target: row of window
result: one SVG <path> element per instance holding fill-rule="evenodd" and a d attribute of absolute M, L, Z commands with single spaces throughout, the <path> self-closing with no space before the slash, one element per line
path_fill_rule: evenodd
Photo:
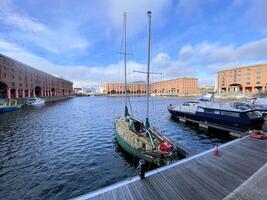
<path fill-rule="evenodd" d="M 236 69 L 228 72 L 231 74 L 235 73 L 236 75 L 236 73 L 240 74 L 242 71 L 242 69 L 237 69 L 239 70 Z M 261 67 L 257 67 L 255 68 L 256 72 L 256 73 L 260 73 L 261 71 Z M 250 74 L 252 70 L 251 69 L 253 68 L 247 68 L 246 70 L 248 75 L 249 74 Z M 221 72 L 224 74 L 225 74 L 225 72 Z"/>
<path fill-rule="evenodd" d="M 260 85 L 261 83 L 262 82 L 258 81 L 257 80 L 256 85 Z M 251 85 L 251 82 L 246 82 L 246 85 Z M 222 83 L 222 86 L 225 86 L 225 83 Z"/>

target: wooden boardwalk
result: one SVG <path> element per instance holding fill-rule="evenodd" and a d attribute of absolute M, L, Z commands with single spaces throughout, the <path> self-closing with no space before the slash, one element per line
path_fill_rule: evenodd
<path fill-rule="evenodd" d="M 77 197 L 77 199 L 82 200 L 86 199 L 109 200 L 117 199 L 122 200 L 127 199 L 142 199 L 146 200 L 169 199 L 181 199 L 185 200 L 190 199 L 222 199 L 231 193 L 251 176 L 267 162 L 267 140 L 261 140 L 253 139 L 248 136 L 222 145 L 219 149 L 221 156 L 217 157 L 212 154 L 213 150 L 209 150 L 186 159 L 177 162 L 165 167 L 159 168 L 148 173 L 146 178 L 141 180 L 137 177 L 112 185 L 94 192 Z"/>

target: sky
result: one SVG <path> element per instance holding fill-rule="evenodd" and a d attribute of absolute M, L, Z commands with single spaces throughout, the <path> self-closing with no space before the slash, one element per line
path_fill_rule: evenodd
<path fill-rule="evenodd" d="M 20 61 L 36 68 L 54 75 L 63 77 L 74 82 L 74 86 L 85 87 L 94 86 L 108 82 L 123 82 L 123 63 L 120 55 L 122 36 L 123 13 L 127 11 L 127 36 L 128 50 L 132 55 L 127 56 L 128 76 L 129 81 L 145 81 L 145 75 L 134 73 L 133 70 L 140 70 L 145 71 L 147 62 L 148 19 L 146 13 L 148 9 L 152 11 L 151 63 L 152 71 L 161 72 L 163 75 L 153 75 L 152 82 L 180 77 L 198 77 L 200 85 L 210 85 L 215 83 L 217 70 L 240 66 L 267 62 L 267 0 L 120 0 L 81 0 L 77 1 L 63 0 L 0 0 L 0 53 Z"/>

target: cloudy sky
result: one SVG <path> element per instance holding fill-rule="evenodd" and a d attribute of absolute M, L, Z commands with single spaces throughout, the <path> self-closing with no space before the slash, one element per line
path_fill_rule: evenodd
<path fill-rule="evenodd" d="M 218 70 L 234 66 L 267 62 L 267 0 L 155 0 L 81 0 L 77 1 L 57 0 L 0 0 L 0 53 L 18 60 L 39 69 L 55 75 L 62 76 L 74 82 L 76 86 L 87 86 L 96 85 L 110 81 L 122 81 L 123 66 L 118 52 L 121 48 L 123 11 L 126 11 L 128 16 L 128 41 L 129 51 L 134 54 L 128 57 L 129 77 L 130 81 L 145 80 L 143 74 L 134 74 L 132 70 L 145 70 L 147 53 L 147 21 L 146 10 L 152 10 L 152 71 L 163 72 L 162 77 L 154 76 L 152 80 L 160 80 L 179 77 L 198 77 L 200 84 L 213 84 Z"/>

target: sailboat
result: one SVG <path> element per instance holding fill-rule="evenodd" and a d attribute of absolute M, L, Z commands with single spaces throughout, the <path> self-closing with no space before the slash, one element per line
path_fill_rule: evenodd
<path fill-rule="evenodd" d="M 124 87 L 125 99 L 125 106 L 124 117 L 118 118 L 115 121 L 115 134 L 117 142 L 124 150 L 133 156 L 144 160 L 149 163 L 152 163 L 158 166 L 166 165 L 178 159 L 186 157 L 187 152 L 182 149 L 178 147 L 170 140 L 166 137 L 158 133 L 155 129 L 150 126 L 149 119 L 149 86 L 150 66 L 150 45 L 151 23 L 151 12 L 149 11 L 147 12 L 149 25 L 148 38 L 148 55 L 147 72 L 145 72 L 147 76 L 146 91 L 146 115 L 145 124 L 143 121 L 136 118 L 131 114 L 129 113 L 128 109 L 127 100 L 128 96 L 127 91 L 127 59 L 126 28 L 126 13 L 124 13 L 124 52 L 122 53 L 124 56 L 124 67 L 125 83 Z"/>

